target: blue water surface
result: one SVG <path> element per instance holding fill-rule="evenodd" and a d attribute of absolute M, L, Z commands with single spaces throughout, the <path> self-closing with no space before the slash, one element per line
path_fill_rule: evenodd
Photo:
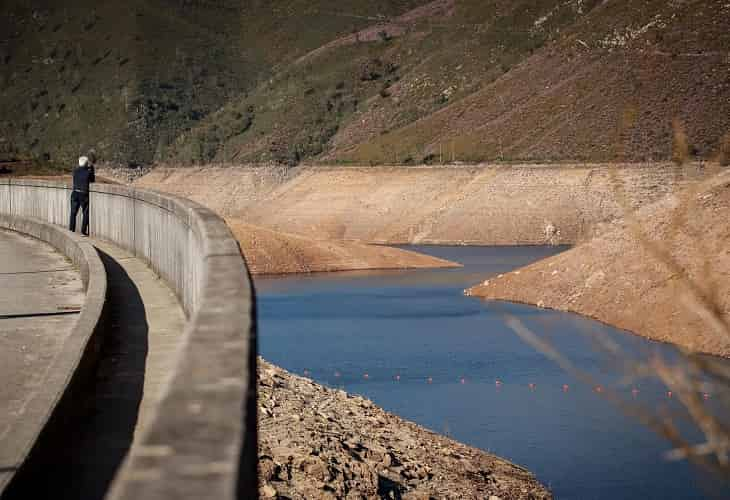
<path fill-rule="evenodd" d="M 660 382 L 652 378 L 627 377 L 625 363 L 658 355 L 671 361 L 679 358 L 673 347 L 648 341 L 576 315 L 503 302 L 489 302 L 463 296 L 464 288 L 565 249 L 561 247 L 408 247 L 415 250 L 460 262 L 464 267 L 455 269 L 330 273 L 257 279 L 260 352 L 264 358 L 293 372 L 308 376 L 321 383 L 363 395 L 387 410 L 453 438 L 504 457 L 528 468 L 561 499 L 683 499 L 730 498 L 729 485 L 686 462 L 670 462 L 663 458 L 671 445 L 626 412 L 638 405 L 655 416 L 675 412 L 677 423 L 698 443 L 702 436 L 682 422 L 681 407 Z M 515 334 L 505 322 L 517 319 L 588 378 L 576 378 Z"/>

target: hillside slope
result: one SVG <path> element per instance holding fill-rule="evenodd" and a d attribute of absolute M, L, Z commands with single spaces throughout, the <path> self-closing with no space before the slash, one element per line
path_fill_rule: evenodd
<path fill-rule="evenodd" d="M 239 51 L 234 41 L 240 28 L 230 13 L 238 8 L 220 1 L 219 8 L 184 7 L 169 0 L 132 0 L 128 2 L 94 2 L 90 0 L 63 2 L 40 0 L 31 4 L 18 0 L 5 0 L 3 4 L 1 62 L 0 135 L 5 156 L 65 161 L 90 147 L 95 147 L 104 160 L 125 163 L 149 162 L 153 159 L 159 145 L 237 94 L 244 67 L 236 62 Z"/>
<path fill-rule="evenodd" d="M 366 270 L 437 268 L 459 267 L 459 264 L 430 256 L 396 248 L 339 241 L 316 239 L 274 231 L 246 223 L 238 218 L 227 218 L 226 221 L 240 245 L 250 272 L 255 275 Z"/>
<path fill-rule="evenodd" d="M 418 0 L 332 1 L 323 0 L 307 1 L 249 2 L 226 0 L 199 2 L 168 0 L 134 0 L 119 2 L 37 0 L 31 3 L 20 0 L 3 0 L 0 29 L 0 159 L 25 158 L 66 161 L 87 148 L 95 147 L 103 160 L 115 163 L 150 163 L 168 156 L 168 148 L 173 139 L 197 126 L 204 117 L 252 89 L 288 63 L 342 35 L 368 26 L 378 19 L 399 14 L 419 4 Z M 230 120 L 231 131 L 245 129 L 245 115 Z M 207 148 L 196 152 L 201 157 L 208 157 Z"/>
<path fill-rule="evenodd" d="M 637 2 L 616 0 L 604 2 L 568 2 L 581 12 L 549 43 L 524 58 L 493 82 L 485 81 L 467 96 L 435 112 L 396 129 L 377 127 L 367 135 L 350 129 L 364 129 L 358 122 L 336 136 L 336 147 L 327 157 L 343 161 L 388 161 L 392 158 L 478 160 L 487 158 L 513 160 L 651 161 L 671 158 L 674 135 L 672 126 L 675 119 L 688 136 L 690 153 L 709 158 L 719 150 L 722 136 L 730 130 L 730 6 L 724 1 L 669 2 L 661 1 Z M 528 41 L 545 29 L 546 22 L 558 14 L 554 9 L 541 16 L 533 14 Z M 392 98 L 408 101 L 408 94 L 425 76 L 392 90 Z M 368 112 L 359 117 L 362 123 L 378 122 L 381 112 Z M 461 61 L 465 56 L 454 53 L 454 60 Z"/>
<path fill-rule="evenodd" d="M 626 201 L 633 210 L 704 178 L 706 168 L 699 164 L 689 164 L 681 168 L 665 162 L 661 164 L 515 165 L 509 166 L 479 165 L 475 166 L 381 167 L 338 167 L 304 166 L 292 169 L 267 167 L 251 168 L 227 167 L 157 168 L 135 182 L 135 186 L 168 192 L 192 199 L 229 218 L 239 218 L 249 223 L 276 231 L 324 240 L 354 240 L 370 243 L 387 243 L 502 245 L 559 243 L 570 244 L 590 237 L 601 224 L 623 215 L 624 210 L 616 195 L 612 178 L 616 177 L 627 185 Z"/>
<path fill-rule="evenodd" d="M 611 230 L 566 252 L 485 282 L 470 289 L 468 294 L 489 299 L 499 299 L 543 305 L 552 308 L 577 312 L 656 340 L 675 343 L 695 351 L 730 356 L 730 337 L 714 328 L 708 317 L 715 313 L 727 326 L 730 322 L 730 231 L 727 221 L 730 210 L 730 172 L 726 171 L 680 194 L 673 194 L 656 203 L 640 209 L 631 219 L 639 228 L 638 232 L 626 221 L 616 221 Z M 694 292 L 688 284 L 693 282 Z"/>
<path fill-rule="evenodd" d="M 297 164 L 303 162 L 374 164 L 500 160 L 652 161 L 670 159 L 674 137 L 686 135 L 691 156 L 714 157 L 724 141 L 730 158 L 730 13 L 727 0 L 664 1 L 602 0 L 312 0 L 181 2 L 170 0 L 132 0 L 123 4 L 40 0 L 30 7 L 20 0 L 4 1 L 0 45 L 0 156 L 66 160 L 87 147 L 96 147 L 104 160 L 116 163 L 204 164 L 213 162 Z"/>
<path fill-rule="evenodd" d="M 543 160 L 646 161 L 671 158 L 674 120 L 688 137 L 690 154 L 712 158 L 730 127 L 730 6 L 723 0 L 681 2 L 614 0 L 515 0 L 439 0 L 353 34 L 337 38 L 282 69 L 251 92 L 236 99 L 177 142 L 171 159 L 182 163 L 214 161 L 298 163 L 302 161 L 367 164 L 502 160 Z M 227 123 L 232 116 L 246 116 L 246 130 L 231 131 Z M 212 142 L 218 146 L 202 157 L 196 152 Z"/>

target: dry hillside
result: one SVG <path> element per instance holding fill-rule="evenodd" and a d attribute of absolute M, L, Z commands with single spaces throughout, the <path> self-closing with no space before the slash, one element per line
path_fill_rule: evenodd
<path fill-rule="evenodd" d="M 370 108 L 335 136 L 336 147 L 327 158 L 363 162 L 410 158 L 415 159 L 476 161 L 486 158 L 509 160 L 573 159 L 651 161 L 671 157 L 673 136 L 672 123 L 676 118 L 688 135 L 690 153 L 706 157 L 717 152 L 722 135 L 730 130 L 730 4 L 724 1 L 699 1 L 683 2 L 614 0 L 598 2 L 564 2 L 559 5 L 572 4 L 576 10 L 573 22 L 564 25 L 559 34 L 536 50 L 530 50 L 497 79 L 482 79 L 467 95 L 434 112 L 394 128 L 386 117 L 413 99 L 414 90 L 426 87 L 437 93 L 465 87 L 472 77 L 464 64 L 467 59 L 479 57 L 478 45 L 467 46 L 452 56 L 457 68 L 445 66 L 442 72 L 453 76 L 450 87 L 419 71 L 391 89 L 391 104 Z M 521 18 L 532 16 L 526 39 L 531 41 L 562 13 L 559 8 L 522 12 L 514 1 Z M 514 21 L 509 16 L 493 19 L 488 28 L 514 26 Z M 463 24 L 461 29 L 478 32 L 486 27 Z"/>
<path fill-rule="evenodd" d="M 390 247 L 316 239 L 273 231 L 246 223 L 236 218 L 225 219 L 240 244 L 251 274 L 274 274 L 387 269 L 458 267 L 458 264 L 426 255 Z"/>
<path fill-rule="evenodd" d="M 369 243 L 433 243 L 494 245 L 572 243 L 590 236 L 600 224 L 621 216 L 624 210 L 612 189 L 611 176 L 613 172 L 626 183 L 628 202 L 632 209 L 655 201 L 704 177 L 705 168 L 699 164 L 680 166 L 665 164 L 582 165 L 537 165 L 446 167 L 301 167 L 296 169 L 248 168 L 242 167 L 158 168 L 135 182 L 137 186 L 169 192 L 190 198 L 227 217 L 276 231 L 322 240 L 353 240 Z"/>
<path fill-rule="evenodd" d="M 468 291 L 472 295 L 488 298 L 530 303 L 552 308 L 577 312 L 623 328 L 652 339 L 675 343 L 697 351 L 730 356 L 730 338 L 708 318 L 715 315 L 727 325 L 730 321 L 730 227 L 727 222 L 730 211 L 730 172 L 725 171 L 702 184 L 643 208 L 634 215 L 613 224 L 612 229 L 589 241 L 566 252 L 500 277 L 492 278 Z"/>

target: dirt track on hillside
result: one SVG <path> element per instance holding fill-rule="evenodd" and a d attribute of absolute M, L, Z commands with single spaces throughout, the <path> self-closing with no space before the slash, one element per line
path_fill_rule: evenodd
<path fill-rule="evenodd" d="M 726 171 L 680 196 L 670 196 L 637 212 L 634 216 L 611 225 L 607 232 L 566 252 L 500 277 L 492 278 L 469 290 L 468 294 L 485 298 L 539 304 L 550 308 L 576 312 L 656 340 L 674 343 L 696 351 L 730 357 L 730 338 L 706 319 L 714 308 L 725 325 L 730 324 L 730 227 L 727 222 L 730 211 L 730 171 Z M 690 284 L 698 288 L 693 293 Z"/>

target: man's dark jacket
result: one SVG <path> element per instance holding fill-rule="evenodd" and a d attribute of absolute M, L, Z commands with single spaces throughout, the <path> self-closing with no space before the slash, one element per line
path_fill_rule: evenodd
<path fill-rule="evenodd" d="M 73 190 L 77 192 L 88 193 L 90 183 L 95 182 L 95 174 L 93 166 L 87 167 L 78 167 L 74 169 L 73 174 Z"/>

